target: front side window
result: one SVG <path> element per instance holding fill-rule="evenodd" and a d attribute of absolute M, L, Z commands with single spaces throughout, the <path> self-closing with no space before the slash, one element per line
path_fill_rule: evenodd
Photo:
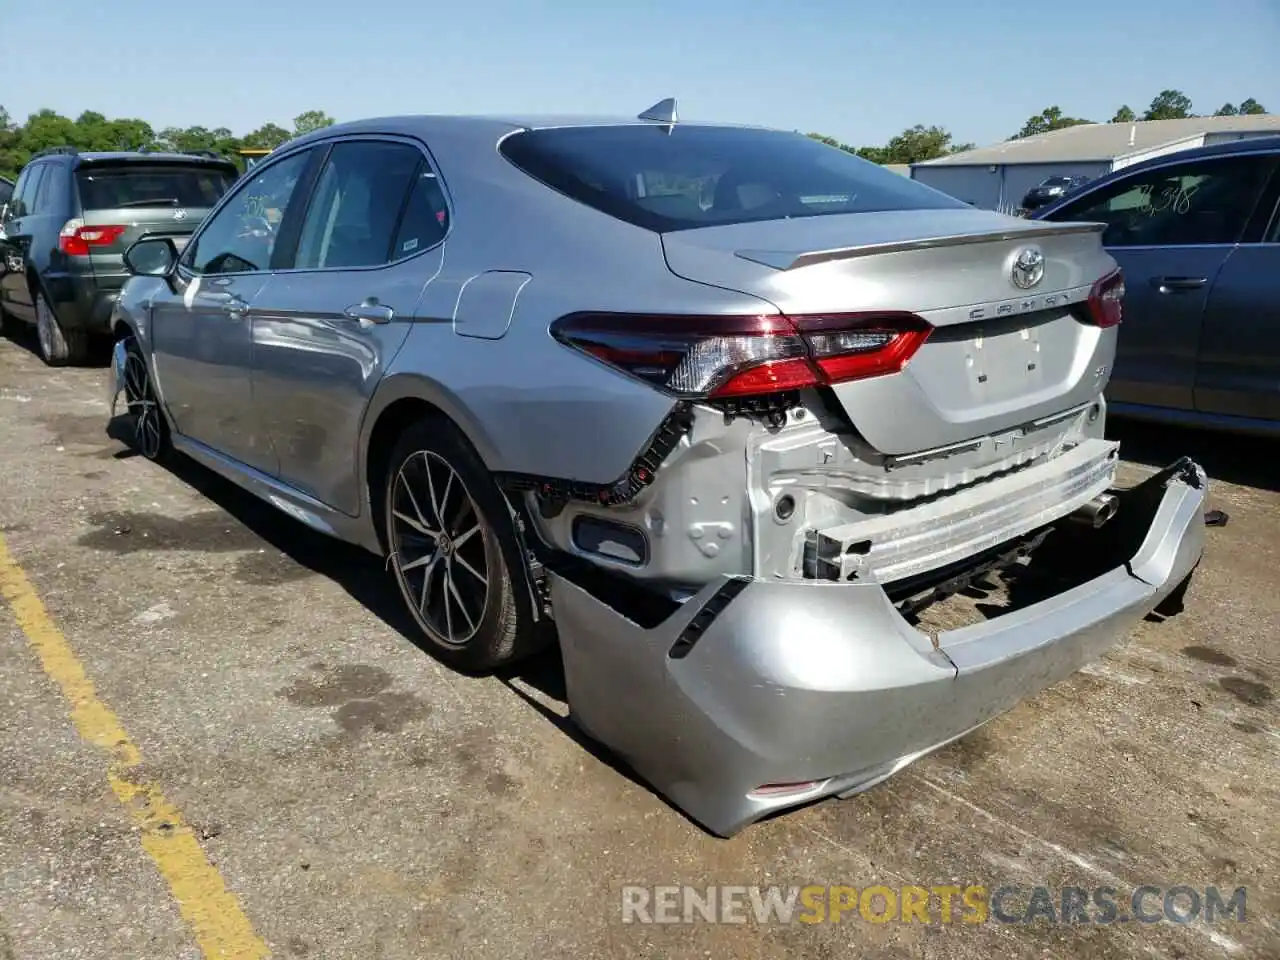
<path fill-rule="evenodd" d="M 501 152 L 521 170 L 571 198 L 624 221 L 659 232 L 755 221 L 877 211 L 965 208 L 960 201 L 862 159 L 799 134 L 748 128 L 632 124 L 544 129 L 517 133 L 502 140 Z"/>
<path fill-rule="evenodd" d="M 311 152 L 304 150 L 272 164 L 249 176 L 236 192 L 189 245 L 183 257 L 184 267 L 200 275 L 267 271 L 270 267 L 276 239 L 286 212 L 295 195 L 295 189 L 307 166 Z"/>
<path fill-rule="evenodd" d="M 6 219 L 11 219 L 22 216 L 21 209 L 22 198 L 33 167 L 28 167 L 22 170 L 13 188 L 8 209 L 6 213 Z"/>
<path fill-rule="evenodd" d="M 1272 166 L 1262 157 L 1235 157 L 1177 164 L 1136 173 L 1079 198 L 1055 213 L 1052 219 L 1101 222 L 1108 225 L 1102 239 L 1106 246 L 1180 246 L 1202 244 L 1232 244 L 1238 242 L 1266 184 Z"/>
<path fill-rule="evenodd" d="M 295 264 L 296 269 L 312 269 L 377 266 L 409 254 L 418 248 L 407 239 L 399 240 L 396 233 L 423 162 L 422 153 L 408 144 L 386 141 L 352 141 L 335 144 L 319 177 L 302 226 Z"/>

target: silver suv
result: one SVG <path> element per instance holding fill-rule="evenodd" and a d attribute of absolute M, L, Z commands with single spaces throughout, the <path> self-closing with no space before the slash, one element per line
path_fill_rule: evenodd
<path fill-rule="evenodd" d="M 558 640 L 572 716 L 701 824 L 725 836 L 774 810 L 867 787 L 1095 658 L 1154 607 L 1174 605 L 1202 551 L 1203 471 L 1183 460 L 1131 490 L 1116 490 L 1117 445 L 1103 438 L 1105 387 L 1123 308 L 1123 281 L 1094 224 L 1038 224 L 982 211 L 799 134 L 679 122 L 667 101 L 628 121 L 398 117 L 336 126 L 282 146 L 239 183 L 180 253 L 168 239 L 141 240 L 126 255 L 134 273 L 117 309 L 113 395 L 124 392 L 137 448 L 152 458 L 173 447 L 258 494 L 298 521 L 386 556 L 408 608 L 439 658 L 464 670 L 488 670 Z M 977 584 L 990 595 L 980 610 L 961 595 Z"/>

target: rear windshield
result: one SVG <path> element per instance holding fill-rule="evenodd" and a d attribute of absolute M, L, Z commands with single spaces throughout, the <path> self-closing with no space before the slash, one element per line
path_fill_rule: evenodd
<path fill-rule="evenodd" d="M 101 210 L 128 207 L 163 206 L 180 207 L 211 207 L 220 199 L 232 182 L 230 172 L 208 166 L 133 164 L 126 166 L 81 168 L 76 174 L 83 209 Z"/>
<path fill-rule="evenodd" d="M 1050 177 L 1043 181 L 1042 186 L 1062 186 L 1070 183 L 1071 179 L 1067 177 Z"/>
<path fill-rule="evenodd" d="M 503 140 L 502 154 L 526 173 L 574 199 L 630 223 L 661 232 L 708 226 L 777 219 L 888 210 L 964 208 L 961 202 L 838 148 L 830 147 L 798 133 L 741 128 L 633 125 L 557 128 L 519 132 Z"/>

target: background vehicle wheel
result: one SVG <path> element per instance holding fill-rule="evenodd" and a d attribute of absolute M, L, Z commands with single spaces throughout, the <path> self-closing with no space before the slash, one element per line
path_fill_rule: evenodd
<path fill-rule="evenodd" d="M 136 341 L 129 339 L 125 364 L 125 397 L 128 413 L 132 421 L 131 445 L 147 459 L 155 461 L 160 459 L 169 451 L 170 441 L 169 430 L 158 401 L 145 359 Z"/>
<path fill-rule="evenodd" d="M 507 503 L 476 453 L 450 422 L 435 418 L 412 425 L 400 438 L 391 455 L 384 498 L 385 526 L 392 567 L 407 608 L 439 658 L 454 667 L 473 672 L 488 671 L 533 652 L 541 645 L 544 632 L 534 618 L 531 599 L 523 584 L 521 551 Z"/>
<path fill-rule="evenodd" d="M 63 330 L 43 293 L 36 293 L 34 299 L 37 321 L 37 335 L 42 358 L 48 366 L 59 366 L 83 363 L 89 353 L 89 339 L 86 331 L 76 330 Z"/>

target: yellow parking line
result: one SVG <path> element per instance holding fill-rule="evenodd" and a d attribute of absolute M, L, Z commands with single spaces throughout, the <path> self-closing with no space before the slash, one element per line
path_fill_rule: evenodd
<path fill-rule="evenodd" d="M 73 721 L 82 739 L 104 751 L 110 759 L 107 781 L 140 829 L 142 845 L 167 883 L 206 960 L 256 960 L 269 957 L 269 951 L 182 818 L 180 811 L 162 795 L 158 785 L 131 777 L 142 764 L 141 754 L 122 726 L 118 717 L 97 695 L 83 665 L 49 615 L 26 576 L 0 537 L 0 594 L 7 601 L 46 674 L 57 684 L 70 706 Z"/>

